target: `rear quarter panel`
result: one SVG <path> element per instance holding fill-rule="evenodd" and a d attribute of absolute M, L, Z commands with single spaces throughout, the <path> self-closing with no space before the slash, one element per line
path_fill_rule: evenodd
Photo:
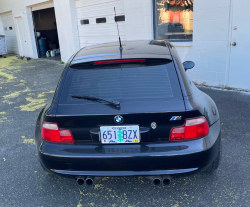
<path fill-rule="evenodd" d="M 215 103 L 212 98 L 203 92 L 199 90 L 189 78 L 186 72 L 180 59 L 176 49 L 171 43 L 167 43 L 171 53 L 176 70 L 177 75 L 179 80 L 180 87 L 181 87 L 185 105 L 187 113 L 186 117 L 205 116 L 207 119 L 210 126 L 212 125 L 220 119 L 218 109 Z"/>
<path fill-rule="evenodd" d="M 212 125 L 220 119 L 218 109 L 215 103 L 212 98 L 203 92 L 201 91 L 192 83 L 193 87 L 193 93 L 192 95 L 185 98 L 184 101 L 187 113 L 188 114 L 193 112 L 194 111 L 198 111 L 202 114 L 201 115 L 205 116 L 210 126 Z"/>
<path fill-rule="evenodd" d="M 58 104 L 61 94 L 62 89 L 64 84 L 64 81 L 67 75 L 68 68 L 71 62 L 77 53 L 76 53 L 72 55 L 72 56 L 66 64 L 58 82 L 54 95 L 52 100 L 47 103 L 41 110 L 39 114 L 36 122 L 35 131 L 35 140 L 37 148 L 39 147 L 42 141 L 41 132 L 42 123 L 45 122 L 56 122 L 56 121 L 55 117 Z"/>

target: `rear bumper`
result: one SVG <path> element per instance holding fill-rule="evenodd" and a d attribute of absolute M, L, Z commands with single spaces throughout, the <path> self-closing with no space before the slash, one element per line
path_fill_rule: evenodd
<path fill-rule="evenodd" d="M 220 123 L 218 120 L 214 125 L 210 127 L 210 133 L 204 138 L 191 141 L 167 143 L 145 143 L 129 145 L 109 145 L 95 144 L 75 145 L 55 144 L 46 142 L 42 142 L 38 148 L 40 161 L 44 167 L 53 172 L 64 175 L 72 175 L 77 176 L 81 175 L 96 176 L 120 176 L 149 175 L 174 174 L 185 173 L 203 170 L 212 163 L 218 154 L 220 138 Z"/>

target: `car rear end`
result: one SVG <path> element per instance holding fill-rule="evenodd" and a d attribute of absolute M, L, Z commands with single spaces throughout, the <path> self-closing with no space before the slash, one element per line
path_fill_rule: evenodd
<path fill-rule="evenodd" d="M 67 74 L 60 92 L 60 98 L 56 106 L 55 117 L 47 114 L 48 110 L 44 109 L 41 113 L 38 123 L 40 131 L 36 138 L 41 164 L 47 169 L 58 174 L 80 176 L 107 176 L 162 175 L 183 173 L 201 170 L 210 165 L 215 158 L 219 144 L 218 139 L 220 132 L 220 126 L 216 123 L 210 126 L 207 120 L 199 110 L 187 112 L 174 63 L 171 59 L 138 59 L 132 58 L 123 60 L 93 61 L 70 65 L 66 72 Z M 74 98 L 75 95 L 90 95 L 120 102 L 120 108 L 107 103 Z"/>

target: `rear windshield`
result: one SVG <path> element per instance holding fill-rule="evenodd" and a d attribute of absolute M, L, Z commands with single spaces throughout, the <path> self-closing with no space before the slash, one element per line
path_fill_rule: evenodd
<path fill-rule="evenodd" d="M 115 66 L 97 67 L 90 69 L 76 69 L 70 68 L 64 86 L 60 102 L 62 104 L 96 104 L 96 102 L 80 99 L 72 98 L 73 95 L 86 96 L 95 96 L 100 98 L 113 100 L 121 102 L 128 102 L 166 101 L 176 99 L 181 99 L 182 97 L 179 84 L 172 61 L 166 64 L 150 66 L 142 65 L 123 65 Z"/>

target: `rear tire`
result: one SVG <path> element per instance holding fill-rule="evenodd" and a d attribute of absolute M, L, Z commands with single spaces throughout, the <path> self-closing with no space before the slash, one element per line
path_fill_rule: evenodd
<path fill-rule="evenodd" d="M 221 158 L 221 150 L 222 152 L 221 139 L 219 142 L 219 149 L 218 154 L 212 164 L 207 168 L 205 172 L 207 173 L 211 173 L 215 172 L 218 168 L 220 164 Z"/>

